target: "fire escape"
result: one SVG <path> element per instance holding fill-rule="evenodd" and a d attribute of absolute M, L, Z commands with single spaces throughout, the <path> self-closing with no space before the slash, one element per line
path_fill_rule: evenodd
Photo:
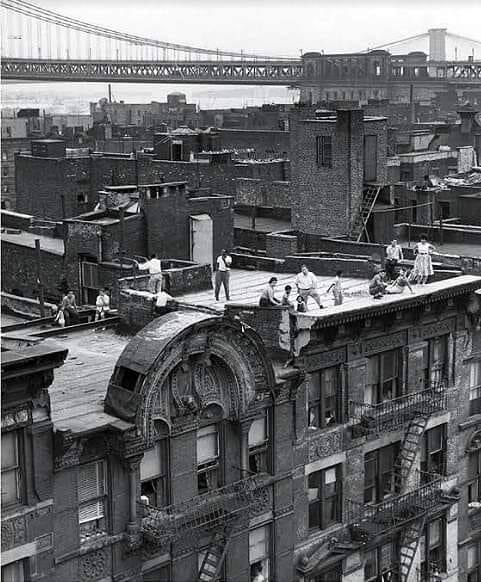
<path fill-rule="evenodd" d="M 184 502 L 161 508 L 140 504 L 144 515 L 142 522 L 142 532 L 144 541 L 155 547 L 161 547 L 181 539 L 191 538 L 193 544 L 203 535 L 210 534 L 210 541 L 197 577 L 197 582 L 218 582 L 233 530 L 242 518 L 248 517 L 259 501 L 259 480 L 257 476 L 253 476 L 196 497 Z"/>
<path fill-rule="evenodd" d="M 395 399 L 377 404 L 350 402 L 351 419 L 354 419 L 353 436 L 381 433 L 407 426 L 397 459 L 394 464 L 393 477 L 395 494 L 376 505 L 365 505 L 348 500 L 347 507 L 349 530 L 353 541 L 364 542 L 395 529 L 400 531 L 399 582 L 407 582 L 425 525 L 429 512 L 441 504 L 453 503 L 456 499 L 443 493 L 441 485 L 443 480 L 439 475 L 428 475 L 417 472 L 417 479 L 414 479 L 413 465 L 420 448 L 429 418 L 433 413 L 445 410 L 447 402 L 444 382 L 435 382 L 429 388 L 419 392 L 407 394 Z"/>
<path fill-rule="evenodd" d="M 359 208 L 359 212 L 356 215 L 351 227 L 350 238 L 360 243 L 364 232 L 366 235 L 366 241 L 370 242 L 369 234 L 367 228 L 367 224 L 380 193 L 382 186 L 374 184 L 369 184 L 363 194 L 362 200 Z"/>

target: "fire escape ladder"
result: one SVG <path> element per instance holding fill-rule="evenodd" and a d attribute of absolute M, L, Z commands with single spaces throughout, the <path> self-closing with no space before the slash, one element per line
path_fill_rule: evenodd
<path fill-rule="evenodd" d="M 394 464 L 394 480 L 395 490 L 400 494 L 404 493 L 410 473 L 420 446 L 421 441 L 425 431 L 430 415 L 426 413 L 418 414 L 410 421 L 399 453 Z"/>
<path fill-rule="evenodd" d="M 353 222 L 351 230 L 351 238 L 354 239 L 358 242 L 360 242 L 364 231 L 366 235 L 367 242 L 370 242 L 369 235 L 367 229 L 367 223 L 377 200 L 382 186 L 370 185 L 363 194 L 362 200 L 360 205 L 359 212 Z"/>
<path fill-rule="evenodd" d="M 424 512 L 421 517 L 410 524 L 403 532 L 401 539 L 400 562 L 399 566 L 400 576 L 400 582 L 407 582 L 419 544 L 422 533 L 425 525 L 427 512 Z"/>
<path fill-rule="evenodd" d="M 226 526 L 226 527 L 215 530 L 211 538 L 208 548 L 201 565 L 198 576 L 197 582 L 218 582 L 233 530 L 231 526 Z"/>

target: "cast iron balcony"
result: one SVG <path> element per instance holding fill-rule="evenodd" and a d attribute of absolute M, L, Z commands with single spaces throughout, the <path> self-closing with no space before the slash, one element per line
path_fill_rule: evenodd
<path fill-rule="evenodd" d="M 417 416 L 424 415 L 429 415 L 446 409 L 447 401 L 445 385 L 443 381 L 434 383 L 428 388 L 418 392 L 406 394 L 394 399 L 375 404 L 353 401 L 349 401 L 349 416 L 363 433 L 381 432 L 398 429 Z"/>
<path fill-rule="evenodd" d="M 140 504 L 143 513 L 142 528 L 144 539 L 159 546 L 179 539 L 196 531 L 226 526 L 242 514 L 248 515 L 250 510 L 260 501 L 259 489 L 260 485 L 258 476 L 256 475 L 228 485 L 195 497 L 187 501 L 162 508 L 153 507 L 145 504 Z"/>
<path fill-rule="evenodd" d="M 402 527 L 408 523 L 422 517 L 424 513 L 434 509 L 442 503 L 444 496 L 446 502 L 451 501 L 449 497 L 443 493 L 442 486 L 443 478 L 437 475 L 432 475 L 430 481 L 405 494 L 393 496 L 375 505 L 367 505 L 350 500 L 346 500 L 347 521 L 352 541 L 367 542 L 375 537 L 395 528 Z"/>

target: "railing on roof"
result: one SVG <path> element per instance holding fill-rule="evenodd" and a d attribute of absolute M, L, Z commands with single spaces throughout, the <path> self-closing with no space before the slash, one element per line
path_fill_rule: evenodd
<path fill-rule="evenodd" d="M 159 545 L 177 540 L 195 530 L 209 529 L 222 526 L 246 512 L 255 505 L 258 495 L 258 489 L 260 485 L 258 476 L 252 476 L 198 496 L 184 502 L 161 508 L 140 504 L 144 515 L 142 522 L 142 530 L 144 537 L 150 542 Z"/>
<path fill-rule="evenodd" d="M 406 394 L 394 399 L 375 404 L 353 401 L 349 401 L 349 415 L 351 419 L 360 424 L 363 431 L 370 432 L 379 432 L 389 430 L 395 430 L 419 415 L 431 414 L 446 409 L 447 403 L 446 384 L 442 381 L 432 383 L 430 387 L 421 391 Z"/>
<path fill-rule="evenodd" d="M 442 487 L 443 478 L 438 475 L 429 475 L 430 481 L 420 485 L 415 489 L 401 495 L 395 495 L 375 505 L 367 505 L 350 500 L 346 500 L 346 520 L 349 525 L 350 536 L 357 541 L 367 541 L 374 537 L 394 528 L 401 527 L 411 521 L 419 518 L 425 513 L 439 505 L 443 494 Z"/>

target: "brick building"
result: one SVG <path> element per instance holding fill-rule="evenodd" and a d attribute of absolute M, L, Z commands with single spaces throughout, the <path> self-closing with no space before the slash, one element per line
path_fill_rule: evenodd
<path fill-rule="evenodd" d="M 23 349 L 8 349 L 2 341 L 2 420 L 1 433 L 2 459 L 1 466 L 2 488 L 2 513 L 1 576 L 2 580 L 20 581 L 38 579 L 49 580 L 50 573 L 54 567 L 54 515 L 53 430 L 48 389 L 53 380 L 54 369 L 62 365 L 67 353 L 66 349 L 42 344 Z"/>
<path fill-rule="evenodd" d="M 135 155 L 90 153 L 88 149 L 83 149 L 68 151 L 60 140 L 35 140 L 31 146 L 36 150 L 29 154 L 19 154 L 16 159 L 17 211 L 52 220 L 60 220 L 93 210 L 97 202 L 97 192 L 108 185 L 146 184 L 162 182 L 163 177 L 158 165 L 152 157 L 140 154 Z"/>
<path fill-rule="evenodd" d="M 2 137 L 1 142 L 1 207 L 4 209 L 16 210 L 16 194 L 15 165 L 16 155 L 22 152 L 30 152 L 31 139 L 26 137 Z"/>
<path fill-rule="evenodd" d="M 56 541 L 36 570 L 37 579 L 51 582 L 112 580 L 133 582 L 252 581 L 262 575 L 267 582 L 347 582 L 388 580 L 470 582 L 481 574 L 479 511 L 481 431 L 480 408 L 481 338 L 477 324 L 481 314 L 481 278 L 465 276 L 425 286 L 413 296 L 387 297 L 377 303 L 360 299 L 313 314 L 297 315 L 295 335 L 287 310 L 232 304 L 222 316 L 193 311 L 173 312 L 153 321 L 133 338 L 103 332 L 93 337 L 89 329 L 72 333 L 64 340 L 71 356 L 56 373 L 50 392 L 55 447 L 41 450 L 45 463 L 32 465 L 22 458 L 1 467 L 8 496 L 15 491 L 9 471 L 18 470 L 28 477 L 41 467 L 50 477 L 54 488 L 45 493 L 53 508 L 48 528 Z M 7 567 L 18 568 L 33 549 L 13 523 L 23 503 L 18 500 L 14 510 L 2 516 L 2 526 L 10 533 Z"/>
<path fill-rule="evenodd" d="M 350 236 L 358 237 L 362 230 L 362 219 L 367 221 L 376 201 L 391 204 L 389 189 L 385 189 L 386 180 L 387 135 L 386 118 L 364 117 L 363 111 L 359 109 L 314 112 L 300 107 L 291 117 L 290 123 L 291 145 L 292 228 L 306 234 L 343 237 Z"/>

